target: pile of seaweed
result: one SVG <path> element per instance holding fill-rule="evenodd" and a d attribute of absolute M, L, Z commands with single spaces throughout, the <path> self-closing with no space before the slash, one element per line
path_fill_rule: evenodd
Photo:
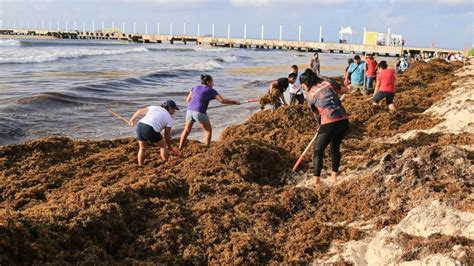
<path fill-rule="evenodd" d="M 474 211 L 474 206 L 469 196 L 473 187 L 470 169 L 473 153 L 460 147 L 474 143 L 474 135 L 420 134 L 416 138 L 392 144 L 376 140 L 413 129 L 429 128 L 440 120 L 421 114 L 452 89 L 453 73 L 460 65 L 436 61 L 414 64 L 399 79 L 395 102 L 400 110 L 391 114 L 383 107 L 373 108 L 364 96 L 350 95 L 344 102 L 350 116 L 350 131 L 343 145 L 342 176 L 366 169 L 370 170 L 333 187 L 317 190 L 295 186 L 288 182 L 289 170 L 314 134 L 317 126 L 307 107 L 301 106 L 284 107 L 274 112 L 269 110 L 258 112 L 243 124 L 227 128 L 219 140 L 206 147 L 194 141 L 189 142 L 180 158 L 172 157 L 167 163 L 159 160 L 159 150 L 152 149 L 143 168 L 136 164 L 137 144 L 133 138 L 101 141 L 81 141 L 58 137 L 34 140 L 21 144 L 0 147 L 0 264 L 125 262 L 130 263 L 152 262 L 176 264 L 309 263 L 324 256 L 333 244 L 365 238 L 365 231 L 347 225 L 356 221 L 372 221 L 379 228 L 398 223 L 419 200 L 438 199 L 465 211 Z M 311 162 L 307 160 L 300 171 L 311 173 Z M 434 240 L 444 239 L 441 235 Z"/>

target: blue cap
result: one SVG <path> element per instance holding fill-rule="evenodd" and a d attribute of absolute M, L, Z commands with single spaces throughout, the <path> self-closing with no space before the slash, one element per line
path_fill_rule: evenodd
<path fill-rule="evenodd" d="M 163 105 L 166 106 L 167 106 L 174 109 L 179 110 L 179 109 L 176 104 L 173 100 L 166 100 Z"/>

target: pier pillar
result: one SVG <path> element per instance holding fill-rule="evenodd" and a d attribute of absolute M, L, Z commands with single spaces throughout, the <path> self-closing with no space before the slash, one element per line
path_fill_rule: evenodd
<path fill-rule="evenodd" d="M 320 26 L 319 42 L 321 43 L 322 41 L 322 26 Z"/>
<path fill-rule="evenodd" d="M 282 41 L 282 25 L 280 25 L 279 28 L 279 40 Z"/>
<path fill-rule="evenodd" d="M 298 41 L 301 42 L 302 32 L 302 28 L 300 24 L 299 26 Z"/>

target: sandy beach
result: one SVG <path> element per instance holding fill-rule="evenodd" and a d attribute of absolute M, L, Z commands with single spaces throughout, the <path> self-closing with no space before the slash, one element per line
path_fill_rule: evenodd
<path fill-rule="evenodd" d="M 449 63 L 443 60 L 421 61 L 412 65 L 398 79 L 395 103 L 399 110 L 390 114 L 384 104 L 374 108 L 365 96 L 350 95 L 343 101 L 350 118 L 349 133 L 342 145 L 341 178 L 336 185 L 323 180 L 324 186 L 316 191 L 311 188 L 312 148 L 297 174 L 289 171 L 315 133 L 318 126 L 306 106 L 293 106 L 257 112 L 244 123 L 226 128 L 219 139 L 208 148 L 193 140 L 184 148 L 182 158 L 172 157 L 165 163 L 153 158 L 159 158 L 159 149 L 153 148 L 143 168 L 136 165 L 137 144 L 133 138 L 81 141 L 63 137 L 51 137 L 0 147 L 0 264 L 140 263 L 187 264 L 304 264 L 331 263 L 365 265 L 443 265 L 468 264 L 474 262 L 474 168 L 472 164 L 474 136 L 473 105 L 474 61 L 471 57 L 466 67 L 460 62 Z M 328 152 L 323 173 L 326 178 L 330 165 Z"/>

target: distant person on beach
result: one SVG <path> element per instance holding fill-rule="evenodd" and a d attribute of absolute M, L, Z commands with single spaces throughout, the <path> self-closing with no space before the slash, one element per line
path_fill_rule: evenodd
<path fill-rule="evenodd" d="M 384 97 L 390 111 L 392 112 L 396 110 L 394 103 L 393 105 L 393 100 L 395 95 L 396 89 L 395 84 L 396 80 L 395 71 L 389 68 L 386 61 L 382 61 L 378 64 L 380 71 L 377 77 L 377 81 L 375 90 L 374 95 L 372 99 L 373 105 L 377 105 Z"/>
<path fill-rule="evenodd" d="M 187 104 L 188 102 L 186 117 L 186 122 L 185 127 L 181 135 L 179 147 L 181 149 L 190 133 L 195 122 L 199 122 L 205 132 L 204 139 L 204 144 L 209 146 L 212 136 L 212 127 L 207 112 L 208 106 L 210 101 L 215 99 L 223 104 L 229 104 L 240 105 L 239 101 L 227 99 L 221 96 L 213 87 L 214 84 L 213 79 L 210 75 L 201 75 L 201 85 L 192 88 L 187 97 Z"/>
<path fill-rule="evenodd" d="M 319 55 L 318 53 L 314 53 L 314 57 L 310 62 L 310 67 L 316 75 L 320 76 L 320 64 Z"/>
<path fill-rule="evenodd" d="M 331 181 L 336 182 L 340 164 L 341 157 L 340 150 L 340 146 L 343 138 L 347 132 L 349 123 L 347 114 L 337 94 L 346 94 L 350 92 L 348 88 L 332 80 L 324 80 L 318 77 L 311 69 L 307 69 L 300 77 L 300 81 L 304 90 L 307 92 L 307 99 L 311 110 L 320 126 L 314 148 L 314 152 L 313 163 L 314 167 L 313 174 L 313 181 L 316 188 L 320 183 L 320 177 L 323 166 L 323 158 L 326 147 L 330 144 L 331 148 L 332 166 Z"/>
<path fill-rule="evenodd" d="M 352 63 L 354 63 L 354 59 L 353 58 L 349 58 L 348 60 L 348 64 L 344 72 L 344 86 L 348 87 L 350 84 L 350 79 L 348 77 L 348 70 Z"/>
<path fill-rule="evenodd" d="M 297 74 L 293 73 L 289 73 L 288 78 L 280 78 L 277 80 L 272 81 L 269 85 L 268 91 L 264 96 L 260 98 L 260 103 L 262 111 L 267 104 L 271 104 L 274 110 L 278 109 L 282 104 L 287 105 L 284 95 L 285 90 L 286 91 L 290 84 L 293 84 L 296 80 Z"/>
<path fill-rule="evenodd" d="M 403 73 L 409 66 L 407 59 L 404 56 L 402 59 L 401 57 L 399 68 L 399 73 Z"/>
<path fill-rule="evenodd" d="M 376 77 L 377 71 L 377 62 L 374 58 L 373 55 L 369 55 L 366 60 L 366 91 L 368 94 L 371 90 L 372 92 L 372 87 Z"/>
<path fill-rule="evenodd" d="M 351 64 L 348 69 L 347 80 L 344 82 L 348 83 L 350 82 L 351 89 L 351 93 L 358 92 L 359 92 L 364 95 L 368 94 L 367 93 L 364 87 L 363 82 L 364 84 L 365 68 L 365 62 L 361 61 L 361 59 L 359 55 L 355 55 L 354 58 L 354 63 Z"/>
<path fill-rule="evenodd" d="M 292 83 L 289 84 L 290 101 L 290 105 L 294 104 L 297 102 L 299 104 L 303 104 L 304 102 L 304 94 L 300 84 L 299 79 L 300 75 L 298 75 L 298 66 L 296 65 L 292 65 L 291 69 L 291 73 L 295 73 L 297 75 L 296 80 Z"/>
<path fill-rule="evenodd" d="M 171 116 L 179 109 L 173 100 L 167 100 L 160 106 L 151 106 L 137 110 L 128 123 L 130 126 L 134 126 L 135 122 L 139 117 L 144 116 L 137 124 L 136 132 L 139 145 L 138 160 L 138 164 L 142 167 L 149 145 L 156 144 L 160 149 L 161 158 L 165 161 L 167 161 L 169 156 L 169 151 L 173 152 L 175 155 L 180 156 L 180 153 L 175 148 L 171 146 L 170 135 L 171 129 L 173 125 L 173 120 Z M 161 133 L 164 129 L 164 138 Z"/>

